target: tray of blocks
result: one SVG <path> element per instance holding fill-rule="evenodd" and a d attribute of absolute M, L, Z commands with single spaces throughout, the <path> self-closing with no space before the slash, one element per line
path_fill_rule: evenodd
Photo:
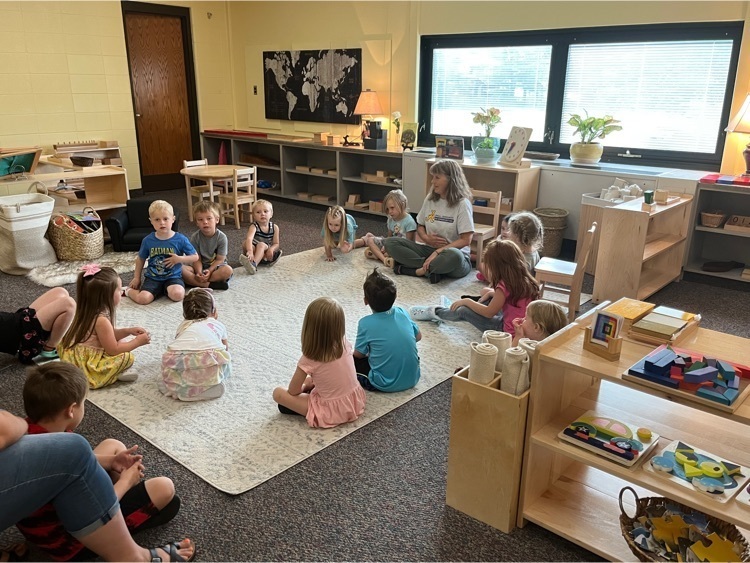
<path fill-rule="evenodd" d="M 684 398 L 731 414 L 742 404 L 750 391 L 750 368 L 734 363 L 666 345 L 662 345 L 633 365 L 621 378 L 667 393 L 671 396 Z"/>

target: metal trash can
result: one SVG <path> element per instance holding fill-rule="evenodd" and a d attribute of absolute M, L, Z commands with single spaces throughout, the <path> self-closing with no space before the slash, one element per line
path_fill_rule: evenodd
<path fill-rule="evenodd" d="M 57 262 L 55 251 L 45 236 L 54 205 L 54 198 L 38 192 L 0 197 L 0 270 L 6 273 L 16 275 L 25 275 L 33 268 Z"/>

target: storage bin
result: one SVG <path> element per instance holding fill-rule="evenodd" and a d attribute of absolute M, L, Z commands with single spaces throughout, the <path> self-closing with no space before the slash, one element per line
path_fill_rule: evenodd
<path fill-rule="evenodd" d="M 536 208 L 533 212 L 538 216 L 544 228 L 543 246 L 539 253 L 543 256 L 550 257 L 558 257 L 561 251 L 563 235 L 567 225 L 567 218 L 569 213 L 566 209 L 556 208 Z"/>
<path fill-rule="evenodd" d="M 0 196 L 0 270 L 6 273 L 16 275 L 24 275 L 33 268 L 50 264 L 57 261 L 54 250 L 45 236 L 47 225 L 54 207 L 54 199 L 46 195 L 37 193 Z"/>

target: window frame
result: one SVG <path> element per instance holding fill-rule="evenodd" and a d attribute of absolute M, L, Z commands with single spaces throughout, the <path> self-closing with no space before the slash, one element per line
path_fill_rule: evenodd
<path fill-rule="evenodd" d="M 720 128 L 714 153 L 685 152 L 610 146 L 605 142 L 601 162 L 719 171 L 727 134 L 724 130 L 729 120 L 739 58 L 744 21 L 659 24 L 530 31 L 523 31 L 421 36 L 418 108 L 418 121 L 426 127 L 419 133 L 418 144 L 422 146 L 435 146 L 435 135 L 430 133 L 431 125 L 433 62 L 433 50 L 443 48 L 499 47 L 534 45 L 552 45 L 545 122 L 545 142 L 530 142 L 527 150 L 558 153 L 564 158 L 569 158 L 570 144 L 558 142 L 561 120 L 569 47 L 575 44 L 732 39 L 733 41 L 720 124 Z M 638 158 L 619 156 L 627 152 L 642 156 Z M 554 139 L 551 144 L 546 134 L 554 130 Z M 466 137 L 464 141 L 470 145 L 470 137 Z"/>

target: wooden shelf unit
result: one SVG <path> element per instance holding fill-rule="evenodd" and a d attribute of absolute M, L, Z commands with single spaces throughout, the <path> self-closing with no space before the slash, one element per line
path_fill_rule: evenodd
<path fill-rule="evenodd" d="M 676 201 L 662 205 L 656 205 L 653 211 L 642 211 L 642 198 L 615 206 L 603 208 L 594 282 L 593 301 L 614 300 L 625 297 L 643 300 L 671 282 L 680 278 L 692 208 L 692 196 L 682 194 Z"/>
<path fill-rule="evenodd" d="M 745 263 L 750 268 L 750 233 L 726 230 L 722 227 L 714 228 L 701 226 L 700 212 L 720 210 L 729 215 L 737 215 L 750 216 L 750 187 L 746 186 L 699 183 L 690 232 L 689 248 L 684 270 L 705 275 L 745 282 L 750 281 L 741 277 L 742 267 L 728 272 L 705 272 L 701 268 L 706 261 L 733 261 Z"/>
<path fill-rule="evenodd" d="M 750 405 L 743 404 L 733 414 L 725 413 L 643 386 L 623 380 L 621 376 L 632 365 L 652 350 L 652 346 L 624 339 L 620 360 L 613 363 L 583 350 L 584 326 L 589 325 L 593 316 L 591 312 L 540 344 L 534 364 L 526 436 L 518 526 L 531 521 L 609 560 L 626 561 L 635 559 L 620 532 L 618 499 L 621 488 L 628 485 L 634 487 L 640 497 L 664 496 L 730 522 L 743 529 L 750 527 L 750 511 L 732 500 L 722 504 L 699 492 L 690 490 L 642 468 L 652 455 L 657 455 L 672 441 L 677 439 L 746 466 L 750 461 Z M 587 410 L 649 428 L 661 435 L 656 451 L 629 468 L 558 439 L 557 433 Z M 750 362 L 750 340 L 699 328 L 680 347 L 746 365 Z M 627 494 L 623 500 L 630 516 L 634 513 L 633 499 Z"/>

